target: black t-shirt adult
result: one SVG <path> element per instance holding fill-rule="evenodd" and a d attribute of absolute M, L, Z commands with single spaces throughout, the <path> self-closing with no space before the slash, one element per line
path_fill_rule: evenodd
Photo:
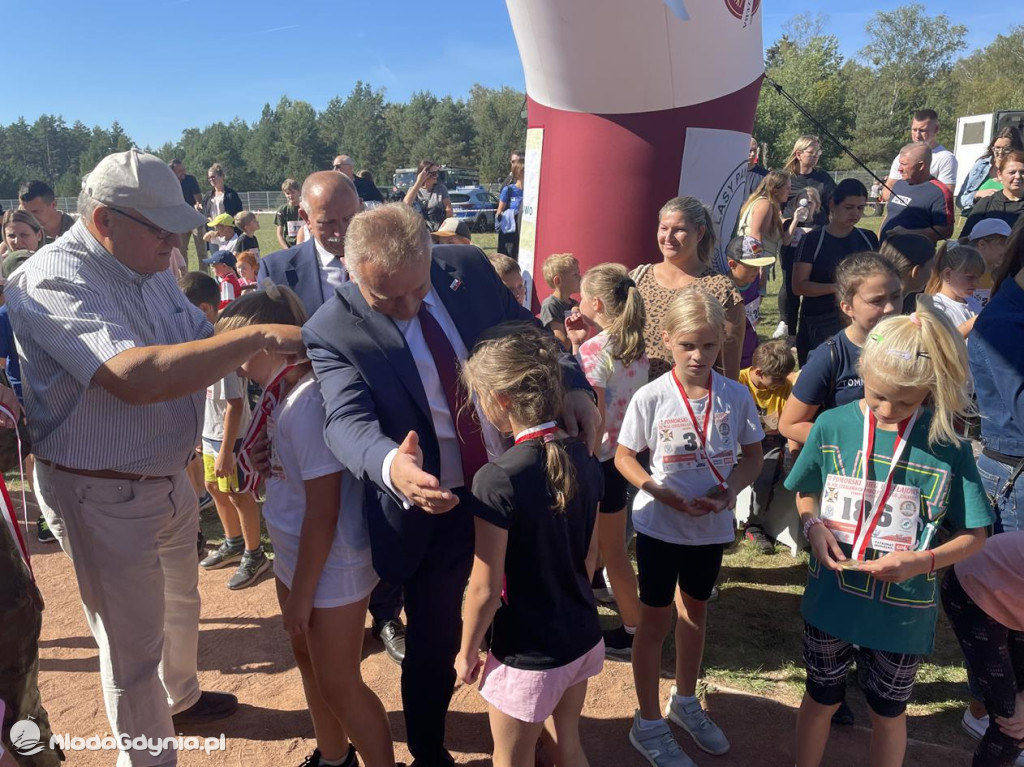
<path fill-rule="evenodd" d="M 360 199 L 366 202 L 374 202 L 383 203 L 384 201 L 380 192 L 376 185 L 369 181 L 360 177 L 353 177 L 353 181 Z"/>
<path fill-rule="evenodd" d="M 802 238 L 797 250 L 795 263 L 811 263 L 810 281 L 828 284 L 834 282 L 836 268 L 841 261 L 851 254 L 867 250 L 877 250 L 879 246 L 877 238 L 873 232 L 855 227 L 844 239 L 828 233 L 824 226 L 814 229 Z M 834 295 L 803 297 L 801 305 L 802 314 L 809 317 L 831 315 L 838 311 L 837 301 Z"/>
<path fill-rule="evenodd" d="M 857 368 L 861 349 L 852 343 L 847 337 L 844 330 L 832 337 L 835 353 L 833 362 L 833 353 L 828 342 L 823 343 L 811 351 L 807 361 L 802 368 L 792 391 L 792 396 L 806 405 L 819 405 L 823 411 L 829 407 L 829 392 L 834 383 L 834 406 L 838 406 L 863 398 L 863 381 Z"/>
<path fill-rule="evenodd" d="M 202 196 L 200 187 L 196 178 L 192 175 L 186 174 L 180 182 L 184 201 L 191 206 L 195 206 L 196 202 L 196 195 Z"/>
<path fill-rule="evenodd" d="M 916 184 L 912 184 L 901 178 L 892 187 L 892 192 L 886 207 L 887 214 L 880 230 L 880 237 L 883 242 L 889 230 L 895 227 L 901 227 L 912 230 L 944 227 L 953 220 L 954 211 L 952 195 L 944 184 L 935 179 Z"/>
<path fill-rule="evenodd" d="M 576 439 L 562 441 L 576 469 L 578 491 L 564 513 L 554 511 L 545 468 L 546 459 L 543 441 L 534 439 L 515 445 L 495 461 L 479 469 L 473 481 L 473 494 L 479 501 L 474 511 L 476 516 L 508 532 L 505 566 L 505 596 L 495 616 L 490 650 L 501 663 L 515 668 L 541 670 L 556 668 L 575 661 L 597 645 L 602 636 L 591 585 L 584 564 L 595 529 L 597 505 L 603 494 L 603 474 L 599 463 Z"/>
<path fill-rule="evenodd" d="M 821 227 L 828 223 L 828 205 L 836 186 L 835 182 L 829 174 L 818 168 L 808 174 L 793 173 L 791 177 L 791 192 L 783 211 L 783 217 L 789 219 L 794 215 L 800 199 L 803 195 L 804 190 L 810 186 L 818 190 L 822 203 L 812 223 Z"/>
<path fill-rule="evenodd" d="M 968 236 L 979 221 L 988 218 L 1003 219 L 1012 228 L 1020 215 L 1024 210 L 1024 199 L 1015 201 L 1009 200 L 1001 190 L 987 197 L 977 199 L 965 224 L 961 233 L 962 238 Z"/>

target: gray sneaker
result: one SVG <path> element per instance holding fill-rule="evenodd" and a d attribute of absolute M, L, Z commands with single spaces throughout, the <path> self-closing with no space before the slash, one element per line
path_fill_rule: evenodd
<path fill-rule="evenodd" d="M 244 552 L 244 546 L 232 547 L 225 542 L 220 545 L 220 547 L 211 553 L 200 562 L 201 567 L 208 570 L 219 569 L 227 566 L 242 559 Z"/>
<path fill-rule="evenodd" d="M 634 713 L 634 720 L 629 735 L 630 742 L 634 747 L 653 767 L 696 767 L 696 765 L 681 749 L 666 722 L 662 721 L 658 727 L 643 731 L 639 727 L 639 710 Z"/>
<path fill-rule="evenodd" d="M 227 587 L 233 590 L 242 589 L 255 583 L 263 573 L 272 568 L 269 558 L 261 551 L 259 555 L 253 556 L 247 552 L 242 556 L 241 561 L 235 573 L 228 581 Z"/>
<path fill-rule="evenodd" d="M 699 747 L 706 752 L 713 755 L 720 755 L 729 751 L 730 745 L 721 729 L 714 723 L 703 709 L 699 700 L 686 704 L 676 704 L 674 697 L 678 691 L 674 684 L 671 688 L 671 695 L 666 706 L 666 716 L 687 731 Z"/>

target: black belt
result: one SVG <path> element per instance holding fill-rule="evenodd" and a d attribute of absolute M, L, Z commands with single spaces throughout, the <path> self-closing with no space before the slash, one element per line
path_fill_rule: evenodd
<path fill-rule="evenodd" d="M 1015 467 L 1022 462 L 1024 458 L 1005 454 L 999 452 L 988 448 L 983 448 L 983 455 L 998 462 L 1011 467 Z"/>

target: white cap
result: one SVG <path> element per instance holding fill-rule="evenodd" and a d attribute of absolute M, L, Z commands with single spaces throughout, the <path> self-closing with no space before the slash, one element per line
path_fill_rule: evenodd
<path fill-rule="evenodd" d="M 167 164 L 157 156 L 134 149 L 109 155 L 99 162 L 85 180 L 82 190 L 96 201 L 110 206 L 133 209 L 157 226 L 174 233 L 187 232 L 204 225 L 207 219 L 184 200 L 179 180 Z"/>
<path fill-rule="evenodd" d="M 986 218 L 979 221 L 972 229 L 969 236 L 969 240 L 972 241 L 989 236 L 996 235 L 1010 236 L 1012 230 L 1010 226 L 1005 220 L 997 218 Z"/>

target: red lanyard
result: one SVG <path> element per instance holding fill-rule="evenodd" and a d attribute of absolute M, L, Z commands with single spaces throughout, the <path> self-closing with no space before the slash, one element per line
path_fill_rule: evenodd
<path fill-rule="evenodd" d="M 909 418 L 899 423 L 897 431 L 897 437 L 882 493 L 867 517 L 868 523 L 864 529 L 867 485 L 873 452 L 876 421 L 874 414 L 868 409 L 864 421 L 864 436 L 862 454 L 863 477 L 861 501 L 856 530 L 854 535 L 853 554 L 855 559 L 863 560 L 866 551 L 872 535 L 884 513 L 885 505 L 893 490 L 893 473 L 908 444 L 907 440 L 917 420 L 920 410 L 915 411 Z"/>
<path fill-rule="evenodd" d="M 683 386 L 677 376 L 675 368 L 673 368 L 672 375 L 695 432 L 696 432 L 702 455 L 709 468 L 717 480 L 719 488 L 724 491 L 727 487 L 725 478 L 714 465 L 708 452 L 707 446 L 710 436 L 709 428 L 712 423 L 713 397 L 712 387 L 713 379 L 713 372 L 709 374 L 707 385 L 708 400 L 704 415 L 703 427 L 698 427 L 696 416 Z"/>
<path fill-rule="evenodd" d="M 533 439 L 541 439 L 558 431 L 559 427 L 554 421 L 550 421 L 535 427 L 524 430 L 518 433 L 515 438 L 515 444 L 517 445 L 525 441 Z"/>

